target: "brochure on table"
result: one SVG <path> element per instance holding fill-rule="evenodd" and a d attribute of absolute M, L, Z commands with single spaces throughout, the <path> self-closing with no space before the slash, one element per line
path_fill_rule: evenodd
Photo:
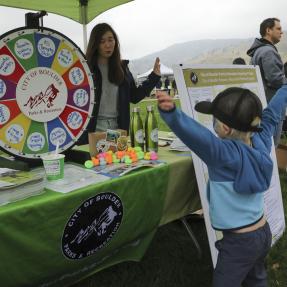
<path fill-rule="evenodd" d="M 140 160 L 142 161 L 135 162 L 130 165 L 123 163 L 114 164 L 101 166 L 97 166 L 92 169 L 87 169 L 71 164 L 65 164 L 64 178 L 59 180 L 47 181 L 46 188 L 50 189 L 57 192 L 66 193 L 71 192 L 71 191 L 108 180 L 124 175 L 134 170 L 145 167 L 153 167 L 158 166 L 165 163 L 163 161 L 153 160 Z"/>
<path fill-rule="evenodd" d="M 37 171 L 24 171 L 7 168 L 0 168 L 0 205 L 6 204 L 20 200 L 43 193 L 45 185 L 44 174 Z"/>
<path fill-rule="evenodd" d="M 66 163 L 64 169 L 64 178 L 59 180 L 47 181 L 46 188 L 50 189 L 57 192 L 63 193 L 67 193 L 80 188 L 86 187 L 86 186 L 102 182 L 111 179 L 104 175 L 98 174 L 91 170 L 75 165 Z"/>
<path fill-rule="evenodd" d="M 0 205 L 22 199 L 34 195 L 42 193 L 45 188 L 62 193 L 66 193 L 94 184 L 124 175 L 140 168 L 147 168 L 159 166 L 165 163 L 165 162 L 158 160 L 142 160 L 129 164 L 121 163 L 102 166 L 97 166 L 90 170 L 73 164 L 66 163 L 64 169 L 64 178 L 57 180 L 44 180 L 45 175 L 43 168 L 38 168 L 28 172 L 4 168 L 0 168 Z"/>
<path fill-rule="evenodd" d="M 144 168 L 156 167 L 165 164 L 165 162 L 164 161 L 156 160 L 140 160 L 130 164 L 122 163 L 117 163 L 109 165 L 101 166 L 102 165 L 96 166 L 92 169 L 99 174 L 106 176 L 110 178 L 116 178 L 127 174 L 135 170 L 141 169 Z"/>
<path fill-rule="evenodd" d="M 181 64 L 173 66 L 174 73 L 179 93 L 182 110 L 187 114 L 208 128 L 213 132 L 212 123 L 212 117 L 208 115 L 197 113 L 194 109 L 195 104 L 199 101 L 206 100 L 212 101 L 217 94 L 228 87 L 235 86 L 251 89 L 255 94 L 259 96 L 264 107 L 266 106 L 266 100 L 263 86 L 259 68 L 254 66 L 244 65 L 188 65 Z M 285 223 L 283 206 L 280 183 L 274 146 L 273 145 L 271 154 L 274 164 L 272 179 L 270 187 L 265 193 L 265 214 L 270 225 L 273 236 L 273 244 L 281 237 L 285 229 Z M 208 179 L 208 173 L 206 165 L 194 154 L 192 154 L 203 210 L 208 237 L 210 247 L 214 266 L 216 265 L 217 257 L 217 251 L 214 244 L 216 240 L 220 239 L 223 235 L 219 232 L 215 232 L 211 226 L 209 215 L 209 208 L 206 196 L 206 187 Z"/>
<path fill-rule="evenodd" d="M 43 175 L 40 174 L 35 172 L 24 171 L 7 168 L 0 168 L 0 191 L 10 189 L 27 184 L 38 182 L 43 180 Z"/>
<path fill-rule="evenodd" d="M 161 145 L 163 146 L 170 145 L 170 150 L 173 151 L 190 151 L 190 149 L 177 137 L 176 136 L 173 132 L 169 132 L 159 131 L 159 144 L 160 146 L 160 141 L 162 141 L 166 143 Z"/>

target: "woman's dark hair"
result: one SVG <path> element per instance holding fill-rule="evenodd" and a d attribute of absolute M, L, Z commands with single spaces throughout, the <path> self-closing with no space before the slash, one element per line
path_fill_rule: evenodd
<path fill-rule="evenodd" d="M 105 33 L 109 31 L 112 33 L 115 40 L 115 45 L 113 53 L 109 59 L 108 64 L 108 78 L 110 82 L 119 85 L 123 82 L 124 78 L 124 73 L 120 53 L 120 46 L 117 35 L 111 26 L 106 23 L 97 24 L 92 30 L 87 48 L 86 55 L 88 64 L 92 72 L 94 71 L 97 65 L 98 53 L 99 46 L 102 38 Z"/>
<path fill-rule="evenodd" d="M 281 21 L 277 18 L 268 18 L 264 20 L 260 25 L 260 33 L 261 37 L 263 37 L 267 34 L 266 33 L 267 28 L 272 29 L 275 25 L 275 21 L 279 22 Z"/>

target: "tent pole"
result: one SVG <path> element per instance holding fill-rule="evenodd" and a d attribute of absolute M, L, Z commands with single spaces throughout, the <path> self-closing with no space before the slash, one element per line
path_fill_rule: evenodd
<path fill-rule="evenodd" d="M 83 37 L 84 53 L 86 52 L 87 46 L 87 14 L 87 9 L 88 1 L 86 0 L 80 0 L 81 16 L 83 31 Z"/>
<path fill-rule="evenodd" d="M 85 24 L 83 24 L 83 41 L 84 49 L 84 53 L 86 53 L 87 47 L 87 25 Z"/>

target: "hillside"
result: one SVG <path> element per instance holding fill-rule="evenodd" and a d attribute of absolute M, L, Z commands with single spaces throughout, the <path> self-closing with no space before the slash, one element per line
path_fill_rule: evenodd
<path fill-rule="evenodd" d="M 250 58 L 245 54 L 254 40 L 250 38 L 248 39 L 235 39 L 201 40 L 175 44 L 165 49 L 146 56 L 142 58 L 133 60 L 130 63 L 130 69 L 134 75 L 140 74 L 152 68 L 154 61 L 157 56 L 160 57 L 162 63 L 170 67 L 174 64 L 180 63 L 201 64 L 231 64 L 233 59 L 237 57 L 241 57 L 245 59 L 248 64 Z M 283 62 L 287 61 L 287 37 L 283 35 L 281 42 L 277 46 L 277 47 L 282 58 Z M 287 32 L 283 33 L 286 35 Z"/>

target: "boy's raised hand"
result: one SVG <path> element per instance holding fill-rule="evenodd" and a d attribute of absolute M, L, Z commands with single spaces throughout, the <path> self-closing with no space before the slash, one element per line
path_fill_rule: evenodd
<path fill-rule="evenodd" d="M 160 76 L 161 75 L 160 66 L 160 59 L 157 57 L 155 61 L 153 71 L 156 75 Z"/>
<path fill-rule="evenodd" d="M 158 90 L 157 92 L 156 90 L 156 96 L 158 100 L 158 105 L 161 110 L 165 111 L 169 111 L 173 109 L 174 109 L 175 105 L 171 96 L 169 96 L 166 92 Z"/>

